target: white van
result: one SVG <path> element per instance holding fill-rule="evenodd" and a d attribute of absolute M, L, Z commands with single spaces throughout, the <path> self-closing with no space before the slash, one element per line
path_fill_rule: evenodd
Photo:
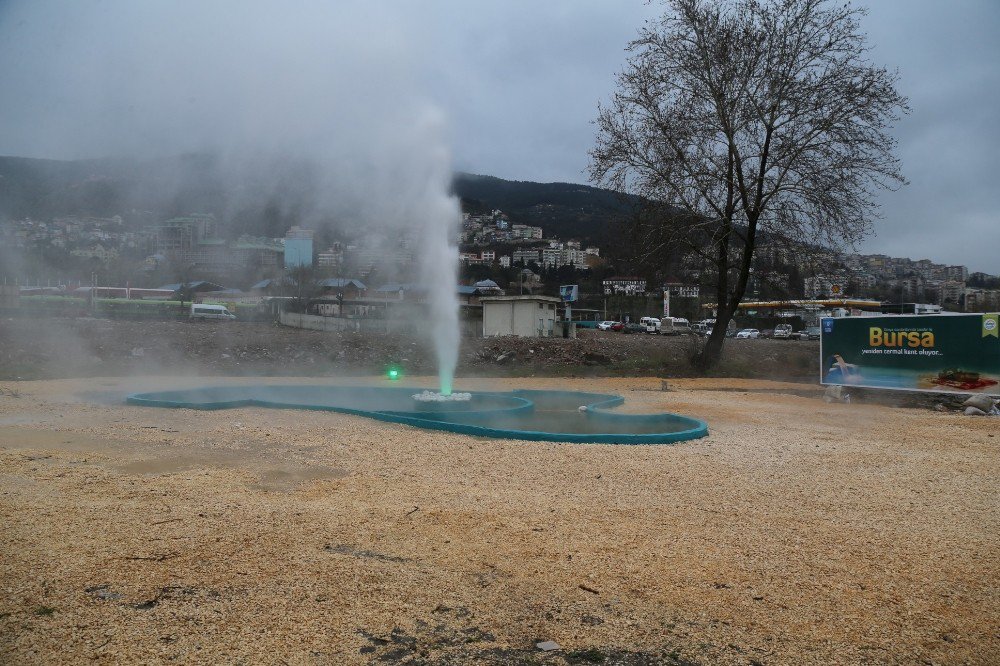
<path fill-rule="evenodd" d="M 654 317 L 642 317 L 640 320 L 640 324 L 645 327 L 645 331 L 650 334 L 659 334 L 661 329 L 661 320 Z"/>
<path fill-rule="evenodd" d="M 200 319 L 205 320 L 209 319 L 224 320 L 232 320 L 236 319 L 235 314 L 231 313 L 225 305 L 202 304 L 191 304 L 190 319 Z"/>
<path fill-rule="evenodd" d="M 668 317 L 661 319 L 660 332 L 665 335 L 684 335 L 693 333 L 688 319 L 677 317 Z"/>

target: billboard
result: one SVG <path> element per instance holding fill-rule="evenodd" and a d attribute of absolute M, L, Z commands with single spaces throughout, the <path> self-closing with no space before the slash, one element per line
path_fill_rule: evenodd
<path fill-rule="evenodd" d="M 579 289 L 577 285 L 562 285 L 560 288 L 560 297 L 565 302 L 574 302 L 578 300 Z"/>
<path fill-rule="evenodd" d="M 821 319 L 821 384 L 918 391 L 1000 394 L 1000 313 L 988 314 L 826 318 Z"/>
<path fill-rule="evenodd" d="M 700 287 L 697 285 L 686 285 L 682 283 L 667 283 L 663 285 L 665 291 L 669 291 L 672 296 L 687 298 L 697 298 L 700 293 Z"/>

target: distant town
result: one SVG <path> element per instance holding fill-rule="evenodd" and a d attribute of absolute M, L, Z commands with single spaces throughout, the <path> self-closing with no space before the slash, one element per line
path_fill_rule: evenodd
<path fill-rule="evenodd" d="M 28 218 L 0 222 L 0 244 L 22 261 L 4 269 L 3 283 L 31 289 L 107 286 L 154 289 L 199 280 L 218 285 L 230 298 L 251 293 L 295 270 L 310 270 L 314 279 L 340 278 L 367 285 L 398 284 L 414 262 L 420 245 L 414 234 L 388 239 L 368 237 L 358 242 L 322 239 L 313 230 L 292 226 L 281 239 L 243 235 L 228 239 L 212 214 L 195 214 L 158 221 L 134 214 L 128 222 L 120 215 L 109 217 L 66 216 L 43 220 Z M 485 213 L 464 213 L 457 239 L 463 286 L 487 284 L 503 293 L 556 294 L 560 283 L 580 283 L 582 292 L 595 296 L 659 296 L 666 289 L 676 296 L 712 301 L 713 295 L 702 283 L 703 269 L 694 255 L 683 255 L 674 266 L 621 272 L 599 247 L 576 239 L 547 237 L 543 227 L 513 222 L 501 209 Z M 848 253 L 771 242 L 760 245 L 746 300 L 851 298 L 938 305 L 944 310 L 969 312 L 1000 309 L 1000 276 L 970 271 L 966 266 L 938 264 L 931 260 Z"/>

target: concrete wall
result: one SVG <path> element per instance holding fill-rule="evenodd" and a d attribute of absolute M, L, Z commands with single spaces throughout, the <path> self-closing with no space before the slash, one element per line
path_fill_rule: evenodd
<path fill-rule="evenodd" d="M 427 326 L 427 322 L 412 320 L 400 320 L 360 318 L 355 319 L 309 315 L 282 311 L 279 316 L 279 322 L 283 325 L 311 330 L 326 331 L 343 331 L 366 332 L 407 335 L 415 335 L 421 332 Z M 465 337 L 477 337 L 481 335 L 481 323 L 476 320 L 460 320 L 461 333 Z"/>

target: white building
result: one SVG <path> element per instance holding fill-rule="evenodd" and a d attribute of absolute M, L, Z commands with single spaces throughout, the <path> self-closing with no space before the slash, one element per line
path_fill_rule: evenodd
<path fill-rule="evenodd" d="M 964 282 L 968 281 L 969 275 L 968 268 L 965 266 L 958 265 L 956 266 L 948 266 L 945 270 L 945 276 L 947 280 L 958 282 Z"/>
<path fill-rule="evenodd" d="M 513 251 L 512 261 L 516 264 L 519 263 L 527 264 L 533 262 L 537 263 L 539 260 L 539 251 L 535 249 L 517 249 Z"/>
<path fill-rule="evenodd" d="M 558 306 L 561 302 L 559 298 L 544 296 L 515 296 L 486 297 L 481 299 L 483 310 L 483 337 L 509 336 L 530 337 L 553 337 Z"/>
<path fill-rule="evenodd" d="M 511 226 L 511 236 L 516 239 L 543 239 L 543 231 L 541 227 L 537 227 L 520 224 L 515 224 Z"/>
<path fill-rule="evenodd" d="M 557 267 L 561 265 L 562 256 L 564 251 L 562 249 L 549 247 L 551 248 L 543 248 L 541 251 L 541 265 L 544 267 Z"/>
<path fill-rule="evenodd" d="M 949 303 L 953 305 L 957 305 L 964 294 L 966 289 L 966 282 L 956 281 L 946 281 L 941 284 L 940 292 L 941 304 Z"/>

